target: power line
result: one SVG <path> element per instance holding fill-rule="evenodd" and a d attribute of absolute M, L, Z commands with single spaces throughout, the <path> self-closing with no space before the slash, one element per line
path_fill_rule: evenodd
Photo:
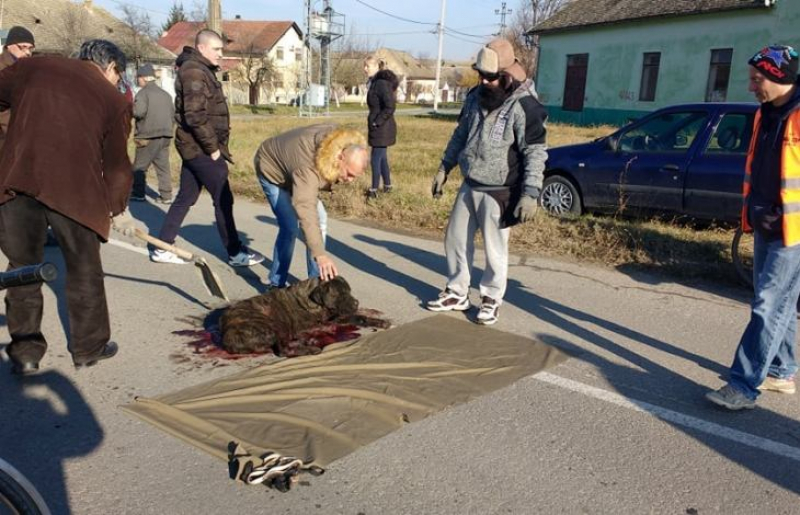
<path fill-rule="evenodd" d="M 351 33 L 345 34 L 348 36 L 383 36 L 400 35 L 423 34 L 435 34 L 435 31 L 406 31 L 404 32 L 393 32 L 371 33 Z"/>
<path fill-rule="evenodd" d="M 452 33 L 461 35 L 462 36 L 478 38 L 484 38 L 494 36 L 491 34 L 485 35 L 471 34 L 459 31 L 460 30 L 453 29 L 446 26 L 445 25 L 445 30 Z"/>
<path fill-rule="evenodd" d="M 395 15 L 391 13 L 384 11 L 365 2 L 361 0 L 355 0 L 356 2 L 365 6 L 373 10 L 385 15 L 405 22 L 423 25 L 431 25 L 433 26 L 438 25 L 437 23 L 425 22 L 414 20 Z"/>
<path fill-rule="evenodd" d="M 485 39 L 484 41 L 480 41 L 470 40 L 445 32 L 445 35 L 450 38 L 475 45 L 477 45 L 485 42 Z"/>

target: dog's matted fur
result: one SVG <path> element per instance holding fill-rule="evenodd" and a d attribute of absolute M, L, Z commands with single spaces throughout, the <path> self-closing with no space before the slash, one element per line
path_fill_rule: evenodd
<path fill-rule="evenodd" d="M 324 283 L 317 278 L 302 281 L 284 289 L 274 289 L 266 293 L 235 303 L 225 311 L 220 320 L 220 329 L 222 336 L 222 345 L 228 352 L 237 354 L 273 352 L 277 355 L 287 355 L 288 346 L 301 332 L 334 320 L 350 322 L 358 309 L 358 300 L 352 296 L 349 284 L 341 276 Z M 299 349 L 295 344 L 291 350 L 291 355 L 320 353 L 319 347 L 308 345 Z"/>

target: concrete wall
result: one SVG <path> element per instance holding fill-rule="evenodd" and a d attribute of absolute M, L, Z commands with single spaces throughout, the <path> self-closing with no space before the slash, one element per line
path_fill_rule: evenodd
<path fill-rule="evenodd" d="M 705 98 L 712 49 L 733 48 L 733 53 L 727 101 L 754 101 L 747 89 L 747 60 L 758 50 L 767 44 L 778 43 L 800 47 L 800 0 L 779 0 L 773 7 L 630 23 L 542 35 L 540 39 L 541 53 L 537 86 L 541 101 L 548 107 L 551 120 L 584 125 L 608 123 L 618 125 L 656 109 L 677 103 L 702 102 Z M 589 54 L 584 110 L 580 112 L 562 111 L 568 54 Z M 639 95 L 644 52 L 661 52 L 661 57 L 655 102 L 640 102 Z"/>

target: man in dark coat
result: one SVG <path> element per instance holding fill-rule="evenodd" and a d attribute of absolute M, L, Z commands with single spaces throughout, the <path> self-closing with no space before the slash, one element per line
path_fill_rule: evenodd
<path fill-rule="evenodd" d="M 133 168 L 134 182 L 131 200 L 145 202 L 146 184 L 145 174 L 150 165 L 154 165 L 157 174 L 159 195 L 157 202 L 164 204 L 172 204 L 172 188 L 170 172 L 169 149 L 172 139 L 174 108 L 172 97 L 156 83 L 155 70 L 151 64 L 144 64 L 137 72 L 137 79 L 140 89 L 135 97 L 133 112 L 136 123 L 134 138 L 136 150 Z"/>
<path fill-rule="evenodd" d="M 78 60 L 52 56 L 23 60 L 0 72 L 0 108 L 10 108 L 12 113 L 4 151 L 0 157 L 0 248 L 9 260 L 9 270 L 43 261 L 47 226 L 51 226 L 66 261 L 66 295 L 70 330 L 69 349 L 76 367 L 92 365 L 115 354 L 118 346 L 110 340 L 110 327 L 99 244 L 108 238 L 113 217 L 125 210 L 132 182 L 127 147 L 131 116 L 130 105 L 116 88 L 126 64 L 125 56 L 112 42 L 91 39 L 82 45 Z M 6 295 L 6 315 L 11 341 L 6 350 L 15 373 L 36 372 L 48 346 L 41 329 L 43 302 L 41 284 L 11 288 Z"/>
<path fill-rule="evenodd" d="M 368 143 L 372 148 L 371 152 L 372 184 L 367 193 L 367 198 L 375 198 L 382 178 L 385 192 L 390 192 L 392 188 L 388 158 L 387 148 L 395 144 L 397 130 L 394 116 L 396 101 L 396 92 L 399 82 L 395 74 L 387 69 L 381 69 L 380 62 L 374 57 L 368 57 L 365 61 L 364 71 L 368 78 L 368 85 L 367 102 L 369 110 L 368 121 Z"/>
<path fill-rule="evenodd" d="M 229 185 L 227 161 L 233 163 L 228 146 L 230 130 L 229 112 L 222 86 L 215 75 L 222 57 L 223 41 L 216 32 L 206 29 L 199 32 L 195 39 L 195 47 L 185 47 L 175 63 L 179 68 L 175 85 L 176 91 L 175 106 L 177 127 L 176 132 L 176 146 L 182 160 L 179 192 L 167 214 L 159 238 L 169 243 L 174 243 L 181 225 L 190 208 L 195 204 L 203 187 L 207 189 L 213 201 L 218 232 L 229 256 L 230 266 L 252 266 L 264 260 L 263 255 L 248 249 L 240 241 L 233 216 L 233 196 Z M 172 252 L 155 250 L 150 254 L 153 262 L 182 264 L 187 263 Z"/>
<path fill-rule="evenodd" d="M 35 42 L 33 34 L 25 28 L 20 26 L 13 26 L 9 31 L 4 45 L 2 54 L 0 54 L 0 72 L 20 60 L 31 56 L 35 47 Z M 0 113 L 0 151 L 4 141 L 10 119 L 10 110 L 2 110 Z"/>

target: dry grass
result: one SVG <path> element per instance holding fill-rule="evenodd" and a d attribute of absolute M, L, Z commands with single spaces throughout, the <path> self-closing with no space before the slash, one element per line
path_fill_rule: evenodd
<path fill-rule="evenodd" d="M 736 280 L 731 262 L 729 248 L 734 232 L 730 229 L 713 228 L 701 230 L 675 222 L 634 220 L 615 217 L 584 216 L 577 219 L 559 220 L 540 213 L 536 221 L 512 228 L 511 243 L 513 253 L 552 256 L 619 267 L 631 266 L 661 271 L 682 279 L 709 278 L 731 282 Z M 363 196 L 370 177 L 365 177 L 355 184 L 335 187 L 334 194 L 322 197 L 331 215 L 338 218 L 375 223 L 384 227 L 440 239 L 460 181 L 459 173 L 452 173 L 442 198 L 434 201 L 430 194 L 431 181 L 455 125 L 452 120 L 407 116 L 398 116 L 398 144 L 389 150 L 394 192 L 368 204 Z M 262 201 L 263 195 L 256 181 L 252 161 L 256 149 L 263 140 L 296 126 L 331 121 L 363 130 L 364 116 L 307 119 L 290 116 L 266 116 L 247 118 L 236 117 L 233 121 L 231 149 L 237 163 L 231 167 L 231 182 L 235 194 Z M 552 146 L 588 141 L 612 131 L 611 127 L 588 128 L 550 124 L 547 143 Z M 173 173 L 177 177 L 179 161 L 173 149 Z"/>

